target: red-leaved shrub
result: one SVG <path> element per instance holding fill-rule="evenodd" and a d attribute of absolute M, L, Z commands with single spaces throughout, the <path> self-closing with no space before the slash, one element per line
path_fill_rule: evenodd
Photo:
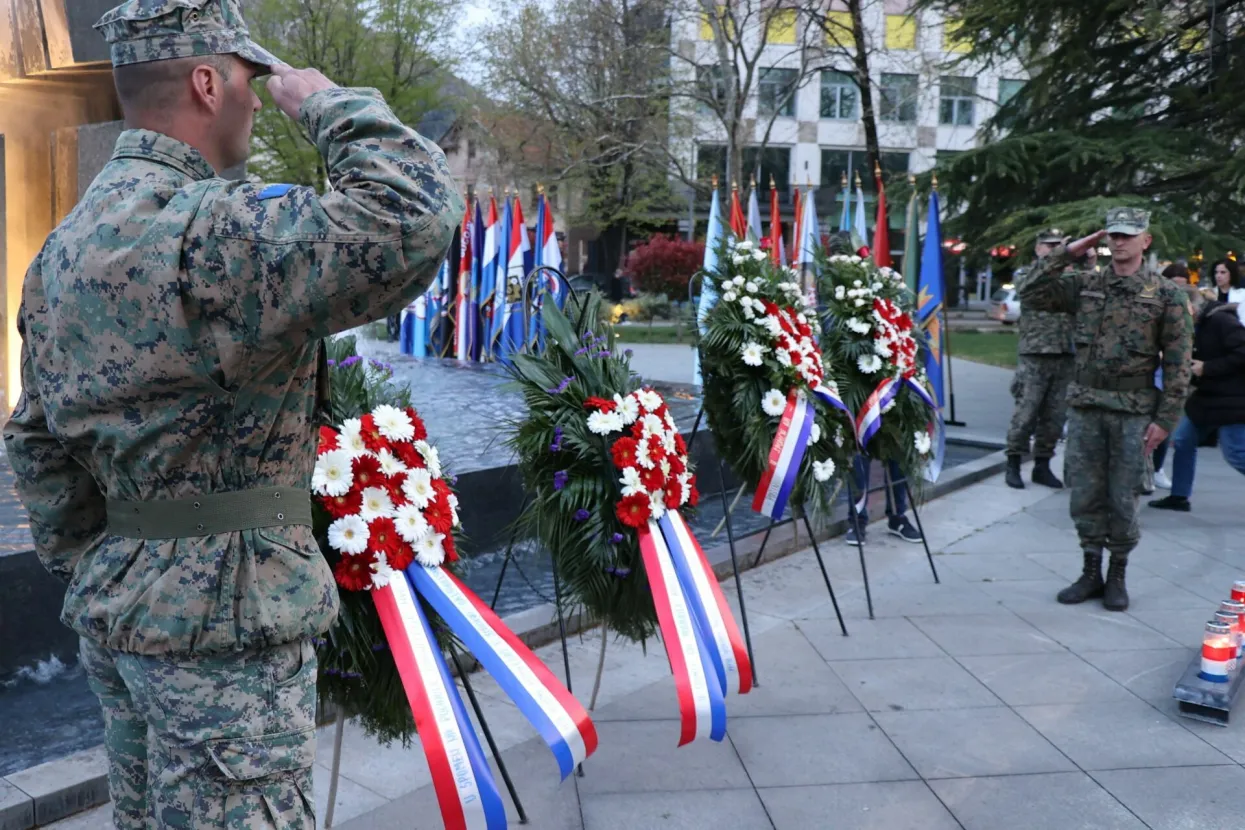
<path fill-rule="evenodd" d="M 623 265 L 624 274 L 631 279 L 633 285 L 640 292 L 664 295 L 675 301 L 686 299 L 689 281 L 693 274 L 702 266 L 704 257 L 704 242 L 688 242 L 680 238 L 657 234 L 632 249 Z"/>

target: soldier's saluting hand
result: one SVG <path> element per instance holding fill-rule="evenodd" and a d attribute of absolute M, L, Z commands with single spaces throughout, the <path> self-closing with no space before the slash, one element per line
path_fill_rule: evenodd
<path fill-rule="evenodd" d="M 322 337 L 399 311 L 431 283 L 464 206 L 440 148 L 400 122 L 376 90 L 339 88 L 316 70 L 288 67 L 250 40 L 237 0 L 127 0 L 95 24 L 111 46 L 114 79 L 127 124 L 108 163 L 67 218 L 51 234 L 26 275 L 20 313 L 23 395 L 3 434 L 39 556 L 48 569 L 68 582 L 62 619 L 80 635 L 82 659 L 90 684 L 104 705 L 114 823 L 120 828 L 315 828 L 311 770 L 315 753 L 316 657 L 309 639 L 327 630 L 337 611 L 337 590 L 311 531 L 310 489 L 318 411 L 328 400 Z M 332 188 L 323 197 L 309 186 L 225 181 L 217 173 L 245 161 L 259 100 L 250 82 L 266 74 L 273 99 L 315 142 Z"/>

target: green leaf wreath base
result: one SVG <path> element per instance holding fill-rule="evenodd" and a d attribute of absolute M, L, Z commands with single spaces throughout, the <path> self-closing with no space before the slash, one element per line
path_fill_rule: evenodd
<path fill-rule="evenodd" d="M 317 689 L 320 700 L 359 720 L 366 732 L 386 744 L 398 739 L 406 746 L 416 733 L 410 706 L 373 602 L 367 591 L 339 590 L 340 610 L 334 625 L 316 644 L 319 667 Z M 325 341 L 330 361 L 331 425 L 338 428 L 346 419 L 360 417 L 383 403 L 402 408 L 411 405 L 409 388 L 392 383 L 392 370 L 383 364 L 358 357 L 354 336 Z M 313 531 L 331 570 L 340 556 L 328 543 L 327 532 L 332 519 L 313 497 Z M 443 650 L 455 641 L 447 626 L 421 596 L 417 598 Z M 458 574 L 458 566 L 447 561 L 442 566 Z"/>
<path fill-rule="evenodd" d="M 610 454 L 610 439 L 588 430 L 584 401 L 593 396 L 609 400 L 641 388 L 626 358 L 616 353 L 613 328 L 602 318 L 602 298 L 594 291 L 581 304 L 569 303 L 570 317 L 549 303 L 541 310 L 548 334 L 543 354 L 516 356 L 511 369 L 528 409 L 527 416 L 515 421 L 509 445 L 516 452 L 529 504 L 518 521 L 525 536 L 538 539 L 550 553 L 560 584 L 564 614 L 580 613 L 628 639 L 642 642 L 655 635 L 657 619 L 642 562 L 636 532 L 618 519 L 614 508 L 620 497 L 618 474 Z"/>
<path fill-rule="evenodd" d="M 703 408 L 720 457 L 746 486 L 755 487 L 769 466 L 769 454 L 782 417 L 768 415 L 762 407 L 762 398 L 773 388 L 786 395 L 790 387 L 804 385 L 789 368 L 778 364 L 772 348 L 763 355 L 761 367 L 748 365 L 741 358 L 745 345 L 766 335 L 747 317 L 738 301 L 727 301 L 730 283 L 737 278 L 757 284 L 755 295 L 787 307 L 793 300 L 779 285 L 799 281 L 795 273 L 749 255 L 750 245 L 738 258 L 725 248 L 718 254 L 719 270 L 709 275 L 719 287 L 720 297 L 706 319 L 707 332 L 701 342 Z M 810 395 L 821 439 L 811 444 L 802 463 L 788 504 L 793 512 L 803 508 L 815 516 L 827 512 L 855 453 L 852 426 L 846 414 Z M 828 482 L 817 482 L 813 475 L 813 462 L 833 461 L 836 470 Z M 836 376 L 823 354 L 823 367 L 827 381 L 834 381 Z M 797 296 L 794 301 L 797 308 L 803 303 Z"/>

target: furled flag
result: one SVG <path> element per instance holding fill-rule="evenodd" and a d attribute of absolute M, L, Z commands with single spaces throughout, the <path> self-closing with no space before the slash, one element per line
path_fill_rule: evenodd
<path fill-rule="evenodd" d="M 912 191 L 906 212 L 905 231 L 905 240 L 903 264 L 904 281 L 909 291 L 916 297 L 917 292 L 920 256 L 919 217 L 919 206 L 915 178 L 910 176 L 909 181 Z"/>
<path fill-rule="evenodd" d="M 816 252 L 820 246 L 821 238 L 813 193 L 811 187 L 805 194 L 803 202 L 803 213 L 800 223 L 800 235 L 796 255 L 797 268 L 801 274 L 801 286 L 809 305 L 816 306 Z"/>
<path fill-rule="evenodd" d="M 477 198 L 471 232 L 472 268 L 472 291 L 471 295 L 472 327 L 471 347 L 468 360 L 481 361 L 485 350 L 484 343 L 487 334 L 483 326 L 482 307 L 484 279 L 484 253 L 487 231 L 484 209 Z"/>
<path fill-rule="evenodd" d="M 732 193 L 730 211 L 730 231 L 736 240 L 743 240 L 747 238 L 747 221 L 743 212 L 738 190 L 738 183 L 732 185 Z"/>
<path fill-rule="evenodd" d="M 499 292 L 504 296 L 505 267 L 500 263 L 499 234 L 502 230 L 494 197 L 491 194 L 481 250 L 476 254 L 481 262 L 481 277 L 479 293 L 479 335 L 473 359 L 486 362 L 492 355 L 492 336 Z"/>
<path fill-rule="evenodd" d="M 841 175 L 842 194 L 841 197 L 842 209 L 839 221 L 839 232 L 851 232 L 851 197 L 847 172 L 845 170 Z"/>
<path fill-rule="evenodd" d="M 856 172 L 856 191 L 855 220 L 851 231 L 853 246 L 861 256 L 865 256 L 861 249 L 867 250 L 869 237 L 868 233 L 863 192 L 859 172 Z"/>
<path fill-rule="evenodd" d="M 509 362 L 512 355 L 521 350 L 524 342 L 523 322 L 523 287 L 526 274 L 527 257 L 531 247 L 519 197 L 516 191 L 513 201 L 509 239 L 506 245 L 508 266 L 504 301 L 502 311 L 497 357 L 502 362 Z"/>
<path fill-rule="evenodd" d="M 880 167 L 875 165 L 875 178 L 878 190 L 878 198 L 873 245 L 873 256 L 875 264 L 879 267 L 890 267 L 892 263 L 890 252 L 889 230 L 887 208 L 884 186 Z"/>
<path fill-rule="evenodd" d="M 718 192 L 715 185 L 712 196 L 705 246 L 701 292 L 697 312 L 698 327 L 702 338 L 707 332 L 706 318 L 718 300 L 719 292 L 711 275 L 718 270 L 718 248 L 727 236 L 721 220 L 721 210 Z M 694 382 L 699 385 L 701 381 L 698 353 L 694 351 Z"/>
<path fill-rule="evenodd" d="M 501 334 L 505 319 L 506 296 L 510 256 L 511 230 L 513 215 L 512 201 L 507 188 L 504 192 L 504 201 L 499 214 L 499 222 L 496 237 L 497 250 L 496 269 L 494 287 L 493 315 L 489 328 L 488 341 L 492 360 L 499 359 Z"/>
<path fill-rule="evenodd" d="M 562 258 L 548 197 L 542 191 L 538 197 L 536 227 L 536 238 L 534 268 L 547 267 L 562 272 Z M 534 343 L 537 349 L 543 351 L 544 343 L 544 326 L 539 312 L 547 296 L 553 301 L 559 309 L 563 308 L 566 301 L 564 283 L 553 271 L 541 271 L 538 279 L 540 288 L 535 299 L 536 311 L 533 316 L 529 332 L 529 342 Z"/>
<path fill-rule="evenodd" d="M 801 225 L 803 204 L 800 190 L 797 185 L 793 190 L 793 222 L 792 245 L 789 262 L 793 268 L 798 268 L 801 233 Z"/>
<path fill-rule="evenodd" d="M 464 362 L 472 359 L 473 344 L 476 337 L 478 308 L 476 302 L 476 283 L 473 279 L 476 269 L 473 263 L 474 240 L 481 218 L 478 200 L 473 200 L 475 204 L 468 204 L 462 227 L 460 248 L 461 252 L 459 269 L 457 294 L 455 306 L 455 320 L 454 357 Z"/>
<path fill-rule="evenodd" d="M 401 353 L 417 358 L 423 358 L 427 356 L 428 293 L 419 296 L 400 313 L 399 346 Z M 440 280 L 442 272 L 447 272 L 449 267 L 448 259 L 442 261 L 442 265 L 434 282 Z"/>
<path fill-rule="evenodd" d="M 460 232 L 456 231 L 446 255 L 446 262 L 428 291 L 428 334 L 427 341 L 429 354 L 434 357 L 445 357 L 445 337 L 447 329 L 448 300 L 452 296 L 451 285 L 458 272 L 458 247 L 460 243 Z"/>
<path fill-rule="evenodd" d="M 770 181 L 770 219 L 769 252 L 771 262 L 776 266 L 781 267 L 785 266 L 787 261 L 785 254 L 780 214 L 778 193 L 772 175 Z"/>
<path fill-rule="evenodd" d="M 763 236 L 760 212 L 755 177 L 751 181 L 751 187 L 748 204 L 748 212 L 747 217 L 749 238 L 753 241 L 759 243 Z"/>
<path fill-rule="evenodd" d="M 926 354 L 926 371 L 933 394 L 940 407 L 945 405 L 943 378 L 943 368 L 944 338 L 942 318 L 943 306 L 943 282 L 942 247 L 937 190 L 931 190 L 928 206 L 927 227 L 920 267 L 919 288 L 917 303 L 917 323 L 926 334 L 929 347 Z"/>

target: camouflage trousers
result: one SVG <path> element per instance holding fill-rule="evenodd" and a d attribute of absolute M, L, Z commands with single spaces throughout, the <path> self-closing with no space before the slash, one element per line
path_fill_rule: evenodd
<path fill-rule="evenodd" d="M 1016 403 L 1007 438 L 1007 454 L 1022 455 L 1029 452 L 1032 437 L 1034 458 L 1047 459 L 1053 457 L 1057 443 L 1062 434 L 1067 412 L 1067 390 L 1075 371 L 1074 356 L 1070 355 L 1020 355 L 1011 390 Z"/>
<path fill-rule="evenodd" d="M 296 643 L 210 658 L 180 659 L 145 656 L 108 650 L 82 638 L 79 652 L 91 687 L 102 703 L 109 768 L 109 787 L 117 830 L 222 828 L 315 830 L 312 776 L 315 748 L 316 655 L 311 643 Z"/>
<path fill-rule="evenodd" d="M 1096 409 L 1072 407 L 1069 414 L 1065 466 L 1065 477 L 1071 489 L 1070 512 L 1084 550 L 1099 553 L 1106 549 L 1113 555 L 1126 556 L 1140 540 L 1138 516 L 1139 494 L 1147 463 L 1143 435 L 1152 417 Z"/>

